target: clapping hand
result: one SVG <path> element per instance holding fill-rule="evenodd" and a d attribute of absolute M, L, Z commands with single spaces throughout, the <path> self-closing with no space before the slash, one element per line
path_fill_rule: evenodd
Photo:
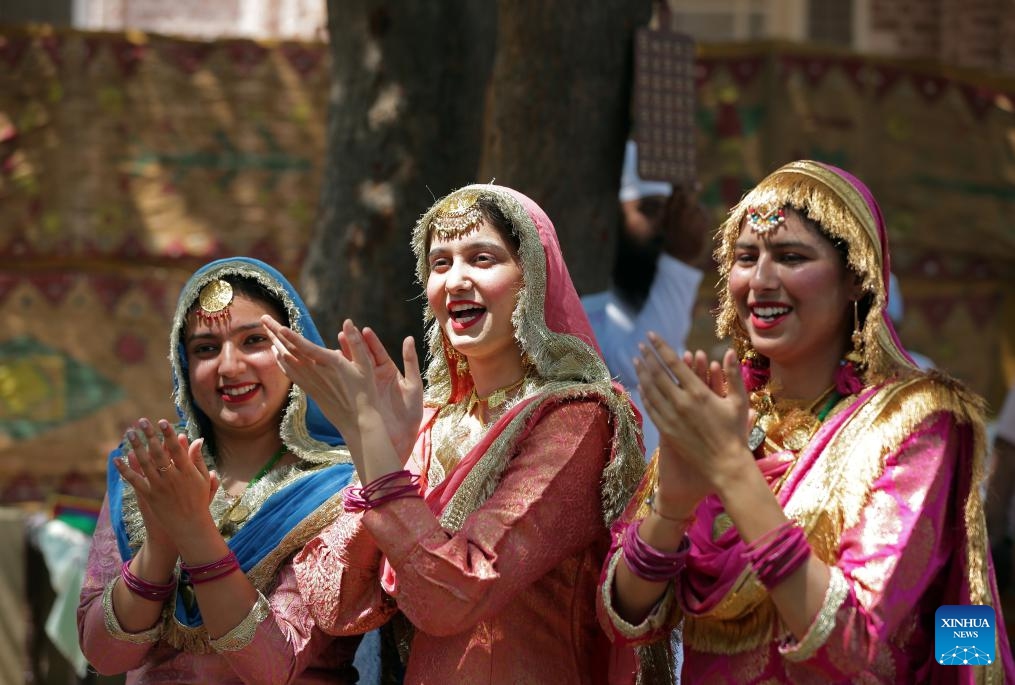
<path fill-rule="evenodd" d="M 367 412 L 376 411 L 383 421 L 398 456 L 404 461 L 411 451 L 422 416 L 422 381 L 413 340 L 410 336 L 403 343 L 404 374 L 400 372 L 374 332 L 369 327 L 360 332 L 351 320 L 346 320 L 338 337 L 339 349 L 332 350 L 316 344 L 265 315 L 262 320 L 275 347 L 277 361 L 287 376 L 317 402 L 325 416 L 341 431 L 351 445 L 360 439 L 360 416 Z"/>
<path fill-rule="evenodd" d="M 126 459 L 117 459 L 114 463 L 120 474 L 134 489 L 146 528 L 147 539 L 156 544 L 178 547 L 183 537 L 194 532 L 195 523 L 210 519 L 208 506 L 218 487 L 218 476 L 208 470 L 201 451 L 203 438 L 190 442 L 186 435 L 176 433 L 168 421 L 160 420 L 155 427 L 147 418 L 141 418 L 135 427 L 127 431 L 126 440 L 131 447 Z"/>
<path fill-rule="evenodd" d="M 734 353 L 728 350 L 721 365 L 718 361 L 709 362 L 703 352 L 687 353 L 682 358 L 659 337 L 650 333 L 648 343 L 641 346 L 642 356 L 635 360 L 640 392 L 647 411 L 661 433 L 660 484 L 661 496 L 670 493 L 669 498 L 687 504 L 695 502 L 718 488 L 723 479 L 752 458 L 746 447 L 746 437 L 749 420 L 749 403 Z"/>

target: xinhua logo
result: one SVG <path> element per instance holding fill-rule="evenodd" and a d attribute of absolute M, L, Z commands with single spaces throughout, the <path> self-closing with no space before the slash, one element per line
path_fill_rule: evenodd
<path fill-rule="evenodd" d="M 995 640 L 996 629 L 995 622 L 996 618 L 994 609 L 986 605 L 945 605 L 939 607 L 935 614 L 935 655 L 938 663 L 944 665 L 987 665 L 993 663 L 996 655 Z"/>

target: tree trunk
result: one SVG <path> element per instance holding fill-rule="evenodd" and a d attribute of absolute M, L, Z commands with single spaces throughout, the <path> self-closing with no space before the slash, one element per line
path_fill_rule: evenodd
<path fill-rule="evenodd" d="M 421 334 L 421 306 L 408 239 L 414 222 L 437 198 L 466 183 L 489 180 L 514 187 L 541 203 L 555 223 L 573 278 L 581 293 L 603 288 L 608 284 L 618 217 L 617 195 L 624 143 L 628 133 L 633 29 L 649 20 L 651 0 L 602 0 L 596 3 L 546 2 L 531 0 L 329 0 L 329 29 L 333 64 L 329 138 L 320 217 L 304 268 L 303 293 L 326 340 L 333 340 L 344 317 L 374 327 L 392 355 L 398 355 L 403 336 Z"/>
<path fill-rule="evenodd" d="M 608 285 L 619 218 L 618 191 L 625 140 L 629 131 L 634 29 L 648 22 L 652 11 L 650 0 L 601 0 L 597 2 L 542 2 L 538 0 L 500 0 L 496 55 L 487 104 L 479 179 L 492 179 L 528 194 L 547 211 L 557 230 L 572 277 L 580 294 L 602 289 Z"/>
<path fill-rule="evenodd" d="M 410 334 L 421 337 L 420 287 L 415 280 L 415 262 L 408 244 L 414 222 L 438 197 L 473 180 L 478 166 L 482 102 L 492 63 L 496 17 L 493 0 L 328 0 L 332 69 L 327 158 L 321 197 L 321 211 L 302 274 L 302 290 L 325 339 L 332 343 L 345 317 L 374 328 L 396 360 L 400 360 L 401 339 Z"/>

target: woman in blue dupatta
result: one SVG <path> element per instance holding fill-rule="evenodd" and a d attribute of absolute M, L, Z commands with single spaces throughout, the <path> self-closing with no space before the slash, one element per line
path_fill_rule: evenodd
<path fill-rule="evenodd" d="M 127 683 L 355 683 L 352 661 L 360 637 L 334 638 L 318 630 L 296 587 L 290 557 L 334 518 L 341 505 L 340 491 L 355 473 L 344 440 L 309 397 L 282 374 L 260 318 L 266 313 L 321 344 L 321 338 L 301 298 L 287 280 L 273 268 L 255 259 L 233 258 L 215 261 L 199 269 L 184 286 L 171 324 L 170 356 L 179 424 L 141 418 L 110 457 L 107 494 L 93 540 L 78 611 L 79 634 L 84 655 L 99 673 L 127 673 Z"/>

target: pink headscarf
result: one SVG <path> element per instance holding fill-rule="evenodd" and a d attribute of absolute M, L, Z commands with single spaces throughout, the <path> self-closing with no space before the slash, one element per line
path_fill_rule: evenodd
<path fill-rule="evenodd" d="M 514 189 L 482 183 L 461 188 L 438 201 L 416 224 L 411 242 L 417 257 L 417 276 L 424 285 L 429 275 L 427 244 L 434 221 L 453 212 L 464 212 L 482 197 L 493 202 L 502 212 L 519 240 L 518 254 L 524 281 L 512 318 L 518 347 L 531 363 L 544 389 L 522 399 L 488 429 L 481 440 L 427 499 L 436 513 L 443 510 L 473 466 L 485 457 L 489 446 L 506 431 L 519 441 L 538 420 L 539 416 L 558 402 L 570 397 L 597 397 L 611 410 L 614 435 L 612 455 L 603 478 L 604 517 L 609 524 L 621 513 L 638 480 L 630 477 L 644 468 L 638 415 L 624 389 L 614 383 L 603 359 L 583 307 L 571 279 L 551 220 L 533 200 Z M 421 432 L 421 448 L 426 452 L 429 427 L 441 407 L 463 401 L 472 390 L 472 380 L 466 367 L 459 368 L 459 354 L 451 348 L 428 306 L 425 312 L 430 359 L 426 372 L 428 383 L 425 400 L 428 406 Z M 515 419 L 524 414 L 525 426 L 520 429 Z"/>

